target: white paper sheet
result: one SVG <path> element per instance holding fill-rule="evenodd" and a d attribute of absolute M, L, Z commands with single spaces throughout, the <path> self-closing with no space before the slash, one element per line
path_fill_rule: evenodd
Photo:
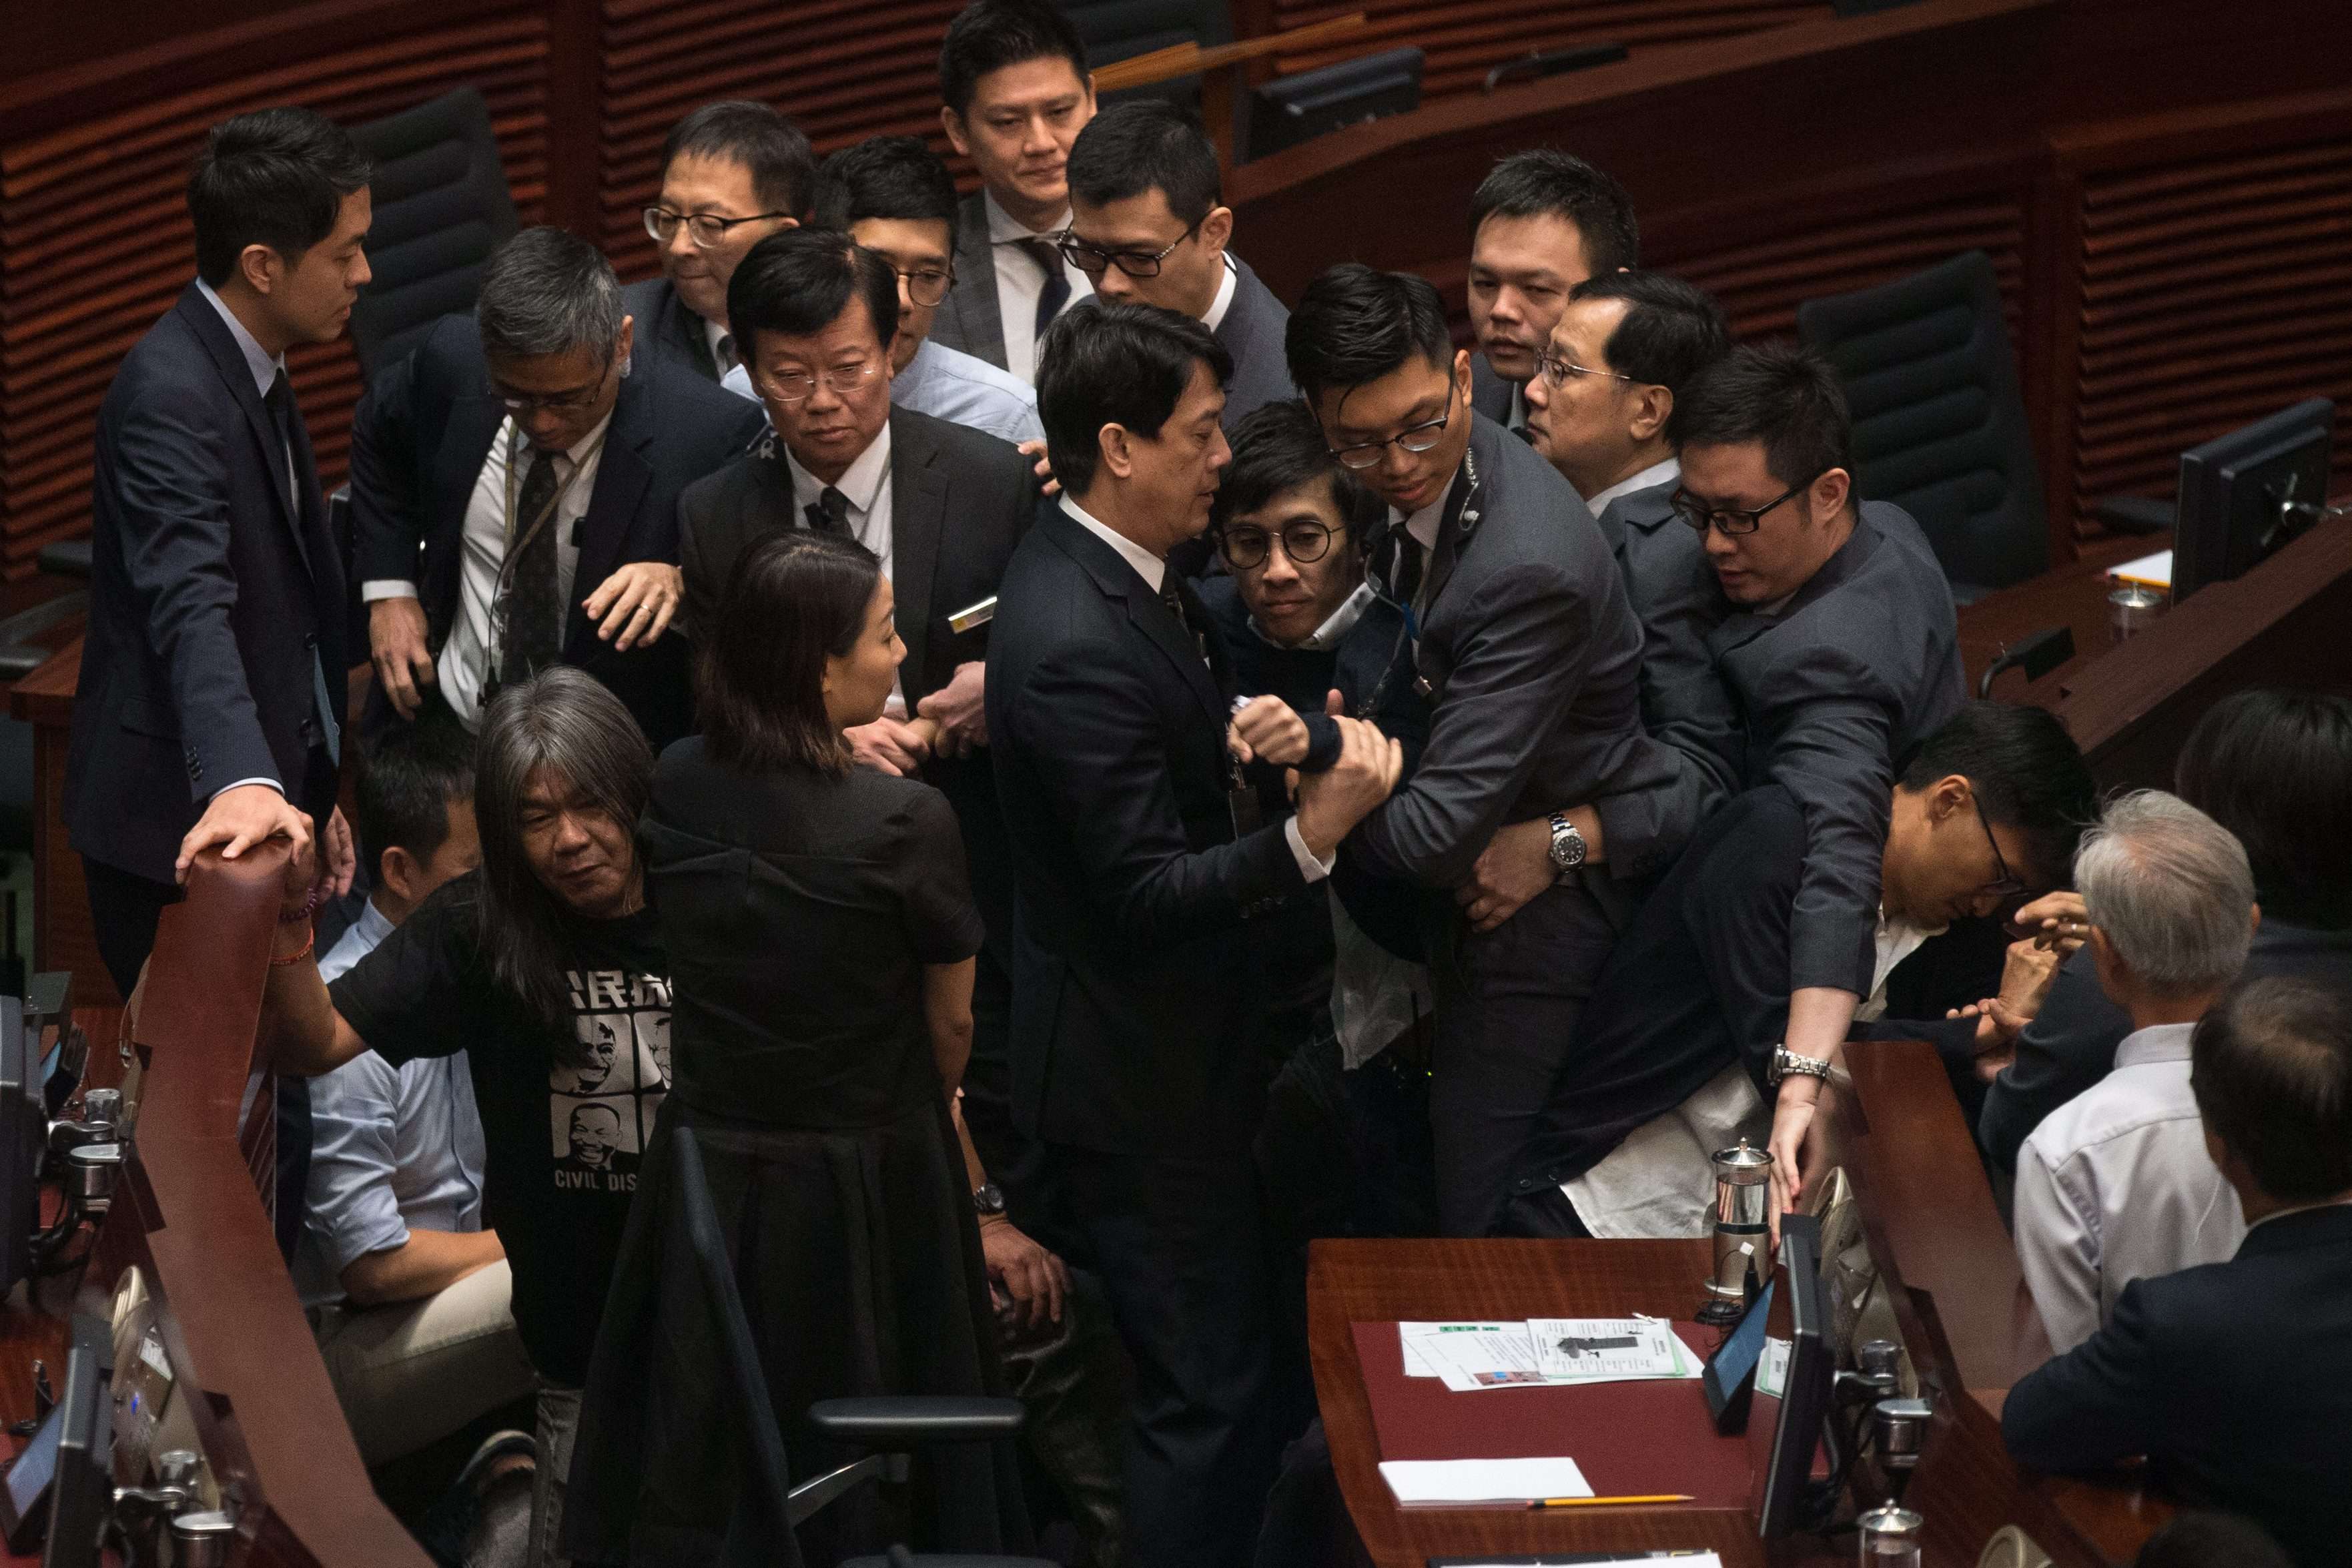
<path fill-rule="evenodd" d="M 1464 1392 L 1499 1387 L 1541 1385 L 1543 1380 L 1525 1321 L 1485 1321 L 1477 1322 L 1411 1322 L 1399 1324 L 1406 1375 L 1435 1375 L 1452 1391 Z"/>
<path fill-rule="evenodd" d="M 1685 1348 L 1670 1324 L 1657 1318 L 1620 1319 L 1537 1319 L 1528 1323 L 1540 1370 L 1547 1383 L 1560 1384 L 1697 1377 L 1703 1373 L 1703 1363 Z"/>
<path fill-rule="evenodd" d="M 2134 584 L 2161 591 L 2168 591 L 2172 582 L 2173 552 L 2167 550 L 2124 563 L 2110 568 L 2107 574 L 2111 579 Z"/>
<path fill-rule="evenodd" d="M 1593 1493 L 1572 1458 L 1556 1458 L 1423 1461 L 1382 1461 L 1379 1468 L 1400 1505 L 1497 1503 L 1522 1503 L 1555 1497 L 1591 1497 Z"/>

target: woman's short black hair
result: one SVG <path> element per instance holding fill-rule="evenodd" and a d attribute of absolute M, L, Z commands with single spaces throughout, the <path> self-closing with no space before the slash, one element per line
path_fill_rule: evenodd
<path fill-rule="evenodd" d="M 2191 730 L 2176 761 L 2176 791 L 2233 834 L 2246 848 L 2263 914 L 2292 924 L 2329 929 L 2352 928 L 2352 700 L 2317 692 L 2263 689 L 2235 692 L 2215 703 Z"/>
<path fill-rule="evenodd" d="M 941 100 L 959 117 L 967 113 L 980 79 L 997 70 L 1037 58 L 1066 58 L 1082 84 L 1090 77 L 1086 49 L 1076 29 L 1057 7 L 1042 0 L 975 0 L 951 20 L 943 39 L 940 62 Z"/>
<path fill-rule="evenodd" d="M 1729 445 L 1753 441 L 1763 444 L 1769 473 L 1784 486 L 1804 485 L 1832 468 L 1851 468 L 1851 416 L 1843 389 L 1833 368 L 1814 351 L 1786 341 L 1733 347 L 1697 374 L 1679 391 L 1667 424 L 1667 437 L 1677 451 L 1693 445 Z"/>
<path fill-rule="evenodd" d="M 1232 458 L 1212 504 L 1211 528 L 1221 530 L 1233 516 L 1256 510 L 1278 496 L 1320 479 L 1328 483 L 1330 499 L 1358 552 L 1368 551 L 1380 533 L 1386 516 L 1386 504 L 1331 457 L 1318 424 L 1301 402 L 1287 400 L 1263 406 L 1244 418 L 1231 437 Z"/>
<path fill-rule="evenodd" d="M 772 105 L 750 100 L 729 100 L 700 106 L 680 120 L 666 140 L 662 159 L 663 172 L 681 154 L 731 161 L 748 170 L 755 196 L 764 208 L 799 218 L 806 215 L 817 160 L 807 135 Z"/>
<path fill-rule="evenodd" d="M 2099 815 L 2097 784 L 2080 749 L 2058 718 L 2043 709 L 1979 700 L 1969 702 L 1923 740 L 1904 761 L 1897 781 L 1906 790 L 1922 791 L 1953 773 L 1968 778 L 1989 821 L 2017 830 L 2029 844 L 2032 866 L 2015 869 L 2049 886 L 2062 885 L 2069 875 L 2079 839 Z"/>
<path fill-rule="evenodd" d="M 1641 384 L 1665 386 L 1678 395 L 1697 373 L 1729 349 L 1730 334 L 1724 312 L 1711 295 L 1689 282 L 1664 273 L 1636 271 L 1601 272 L 1570 289 L 1570 300 L 1613 300 L 1624 301 L 1628 308 L 1604 346 L 1605 366 Z"/>
<path fill-rule="evenodd" d="M 1444 368 L 1453 363 L 1454 351 L 1443 302 L 1433 284 L 1414 274 L 1380 271 L 1359 262 L 1332 266 L 1308 284 L 1287 324 L 1285 353 L 1293 381 L 1311 402 L 1327 391 L 1361 386 L 1387 375 L 1416 357 Z"/>
<path fill-rule="evenodd" d="M 2191 1037 L 2191 1088 L 2205 1127 L 2247 1166 L 2263 1194 L 2283 1203 L 2307 1205 L 2352 1191 L 2352 990 L 2317 977 L 2271 975 L 2242 980 L 2205 1014 Z"/>
<path fill-rule="evenodd" d="M 838 775 L 851 765 L 848 745 L 828 716 L 822 690 L 827 658 L 847 657 L 864 630 L 880 576 L 879 559 L 864 546 L 843 536 L 797 530 L 774 533 L 743 552 L 721 595 L 718 614 L 701 653 L 697 717 L 713 759 L 749 773 L 796 766 Z"/>
<path fill-rule="evenodd" d="M 1107 107 L 1080 132 L 1067 157 L 1066 174 L 1072 196 L 1096 207 L 1160 190 L 1171 214 L 1189 227 L 1200 224 L 1222 201 L 1220 164 L 1215 148 L 1196 121 L 1171 105 L 1156 100 L 1141 100 Z"/>
<path fill-rule="evenodd" d="M 841 315 L 853 298 L 863 298 L 881 346 L 887 351 L 897 331 L 898 306 L 898 277 L 886 260 L 837 230 L 797 226 L 763 237 L 748 251 L 730 279 L 728 291 L 729 322 L 747 363 L 756 358 L 756 331 L 766 331 L 797 338 L 819 333 Z"/>
<path fill-rule="evenodd" d="M 1639 234 L 1632 198 L 1616 179 L 1581 159 L 1553 149 L 1529 149 L 1503 157 L 1481 183 L 1472 197 L 1470 227 L 1473 239 L 1486 218 L 1498 215 L 1516 218 L 1550 215 L 1572 224 L 1581 237 L 1586 262 L 1596 275 L 1640 265 Z"/>
<path fill-rule="evenodd" d="M 193 223 L 198 276 L 216 289 L 230 278 L 245 247 L 264 244 L 292 265 L 333 232 L 344 199 L 370 184 L 372 163 L 344 130 L 308 108 L 284 107 L 243 113 L 213 127 L 191 170 L 185 195 Z"/>
<path fill-rule="evenodd" d="M 1189 316 L 1146 304 L 1097 304 L 1057 316 L 1041 342 L 1035 386 L 1039 416 L 1046 436 L 1050 467 L 1070 496 L 1080 499 L 1091 489 L 1098 470 L 1100 429 L 1115 423 L 1144 437 L 1157 437 L 1190 384 L 1195 364 L 1204 364 L 1221 386 L 1233 375 L 1232 355 L 1202 323 Z"/>
<path fill-rule="evenodd" d="M 871 137 L 836 152 L 826 159 L 817 172 L 812 219 L 819 226 L 845 231 L 862 219 L 938 221 L 947 224 L 949 251 L 953 254 L 958 229 L 958 197 L 953 179 L 943 161 L 919 137 L 893 135 Z"/>

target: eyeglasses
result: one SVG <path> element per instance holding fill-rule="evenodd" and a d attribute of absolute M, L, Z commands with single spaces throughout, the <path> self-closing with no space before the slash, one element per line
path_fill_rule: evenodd
<path fill-rule="evenodd" d="M 954 282 L 952 271 L 931 268 L 925 268 L 910 271 L 893 268 L 897 276 L 906 283 L 909 297 L 915 304 L 928 308 L 940 305 Z"/>
<path fill-rule="evenodd" d="M 713 248 L 724 242 L 729 231 L 739 225 L 793 216 L 783 212 L 767 212 L 736 219 L 706 213 L 682 214 L 656 205 L 643 209 L 644 226 L 648 235 L 660 244 L 668 244 L 681 221 L 686 225 L 693 243 L 702 248 Z"/>
<path fill-rule="evenodd" d="M 1730 537 L 1756 532 L 1764 515 L 1807 490 L 1830 469 L 1824 469 L 1758 509 L 1748 510 L 1706 505 L 1678 486 L 1669 504 L 1679 518 L 1703 535 L 1711 528 Z"/>
<path fill-rule="evenodd" d="M 1220 552 L 1228 565 L 1237 570 L 1251 570 L 1264 564 L 1268 558 L 1272 541 L 1278 537 L 1283 552 L 1293 563 L 1305 564 L 1318 561 L 1328 552 L 1335 531 L 1322 524 L 1305 521 L 1289 523 L 1275 533 L 1255 527 L 1227 528 L 1220 532 L 1218 542 Z"/>
<path fill-rule="evenodd" d="M 618 363 L 617 356 L 593 384 L 560 393 L 537 395 L 518 392 L 492 378 L 493 393 L 510 414 L 522 416 L 537 412 L 565 414 L 579 412 L 592 407 L 602 395 L 606 381 Z"/>
<path fill-rule="evenodd" d="M 1634 378 L 1619 373 L 1585 366 L 1539 351 L 1536 356 L 1536 366 L 1549 385 L 1554 388 L 1564 386 L 1570 377 L 1605 377 L 1634 384 Z"/>
<path fill-rule="evenodd" d="M 823 383 L 838 396 L 845 397 L 856 392 L 877 374 L 879 366 L 872 361 L 862 361 L 853 364 L 836 365 L 820 374 Z M 761 378 L 780 402 L 789 405 L 796 404 L 814 395 L 819 378 L 803 374 L 784 375 L 768 375 Z"/>
<path fill-rule="evenodd" d="M 1418 455 L 1434 448 L 1441 441 L 1454 414 L 1458 387 L 1449 378 L 1446 413 L 1439 417 L 1405 429 L 1384 440 L 1356 444 L 1342 447 L 1328 447 L 1331 456 L 1343 466 L 1353 470 L 1369 469 L 1381 461 L 1385 449 L 1392 444 L 1408 454 Z"/>
<path fill-rule="evenodd" d="M 1099 278 L 1114 263 L 1123 274 L 1132 278 L 1151 278 L 1160 273 L 1162 260 L 1197 231 L 1201 223 L 1195 222 L 1173 241 L 1156 253 L 1135 250 L 1108 251 L 1085 243 L 1073 235 L 1066 232 L 1058 243 L 1059 252 L 1067 263 L 1090 278 Z"/>
<path fill-rule="evenodd" d="M 1994 836 L 1979 795 L 1972 787 L 1971 800 L 1993 857 L 1996 872 L 1996 879 L 1980 889 L 2000 902 L 2008 902 L 2029 891 L 2029 885 L 2011 871 Z"/>

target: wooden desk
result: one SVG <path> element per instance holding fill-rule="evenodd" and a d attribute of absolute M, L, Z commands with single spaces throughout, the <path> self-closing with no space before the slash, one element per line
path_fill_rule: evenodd
<path fill-rule="evenodd" d="M 1958 631 L 1969 694 L 1973 697 L 1985 669 L 2011 645 L 2048 627 L 2064 626 L 2073 632 L 2076 656 L 2051 674 L 2063 678 L 2113 647 L 2106 599 L 2110 587 L 2106 575 L 2111 567 L 2168 547 L 2168 536 L 2105 539 L 2087 542 L 2077 559 L 2010 588 L 1995 591 L 1958 611 Z M 1997 700 L 2018 700 L 2029 683 L 2021 671 L 2004 672 L 1991 693 Z"/>

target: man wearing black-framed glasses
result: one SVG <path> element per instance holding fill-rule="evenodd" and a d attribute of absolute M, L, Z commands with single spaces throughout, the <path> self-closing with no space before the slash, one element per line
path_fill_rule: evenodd
<path fill-rule="evenodd" d="M 671 362 L 717 382 L 742 360 L 729 328 L 725 296 L 733 270 L 757 240 L 799 223 L 805 215 L 817 162 L 806 136 L 770 105 L 745 99 L 707 103 L 681 119 L 665 142 L 659 193 L 641 215 L 646 233 L 659 248 L 662 275 L 628 287 L 625 307 L 640 324 L 641 346 L 651 357 Z"/>
<path fill-rule="evenodd" d="M 1945 575 L 1919 526 L 1897 507 L 1857 500 L 1852 472 L 1850 413 L 1836 373 L 1815 353 L 1789 344 L 1738 347 L 1702 372 L 1677 399 L 1667 430 L 1682 462 L 1674 510 L 1699 537 L 1724 602 L 1725 619 L 1706 637 L 1717 668 L 1738 704 L 1745 734 L 1744 784 L 1780 784 L 1803 807 L 1808 849 L 1790 913 L 1790 1003 L 1785 1046 L 1792 1059 L 1811 1065 L 1832 1062 L 1869 986 L 1890 786 L 1896 763 L 1961 706 L 1964 690 L 1954 611 Z M 1771 1139 L 1775 1197 L 1785 1205 L 1802 1194 L 1822 1077 L 1806 1065 L 1780 1079 Z"/>
<path fill-rule="evenodd" d="M 1297 396 L 1283 354 L 1288 311 L 1230 247 L 1234 215 L 1222 201 L 1220 165 L 1214 148 L 1200 127 L 1165 102 L 1147 100 L 1117 105 L 1097 115 L 1074 142 L 1067 165 L 1072 220 L 1060 247 L 1066 261 L 1093 280 L 1097 294 L 1107 301 L 1157 305 L 1192 317 L 1206 326 L 1234 359 L 1234 374 L 1227 385 L 1223 425 L 1229 436 L 1257 408 Z"/>
<path fill-rule="evenodd" d="M 1302 295 L 1286 336 L 1288 363 L 1333 457 L 1390 506 L 1389 527 L 1372 563 L 1385 594 L 1411 616 L 1413 684 L 1433 703 L 1429 742 L 1408 783 L 1363 823 L 1349 846 L 1370 871 L 1422 888 L 1434 992 L 1436 1073 L 1431 1095 L 1440 1225 L 1450 1235 L 1479 1235 L 1500 1203 L 1508 1163 L 1549 1087 L 1571 1027 L 1624 916 L 1625 897 L 1606 868 L 1588 868 L 1581 828 L 1561 813 L 1549 823 L 1559 877 L 1497 932 L 1471 930 L 1453 900 L 1501 826 L 1563 805 L 1650 787 L 1637 694 L 1643 636 L 1608 546 L 1580 497 L 1531 447 L 1470 407 L 1470 356 L 1454 348 L 1440 298 L 1424 279 L 1347 263 L 1323 273 Z"/>
<path fill-rule="evenodd" d="M 490 258 L 474 318 L 446 317 L 409 354 L 380 373 L 354 415 L 352 476 L 355 569 L 369 612 L 370 649 L 377 681 L 368 723 L 454 721 L 474 731 L 492 692 L 560 662 L 579 665 L 614 691 L 656 747 L 691 729 L 690 679 L 683 640 L 668 634 L 682 598 L 676 508 L 679 492 L 746 445 L 760 428 L 757 412 L 675 363 L 641 363 L 643 340 L 608 262 L 585 240 L 543 226 L 524 231 Z"/>

